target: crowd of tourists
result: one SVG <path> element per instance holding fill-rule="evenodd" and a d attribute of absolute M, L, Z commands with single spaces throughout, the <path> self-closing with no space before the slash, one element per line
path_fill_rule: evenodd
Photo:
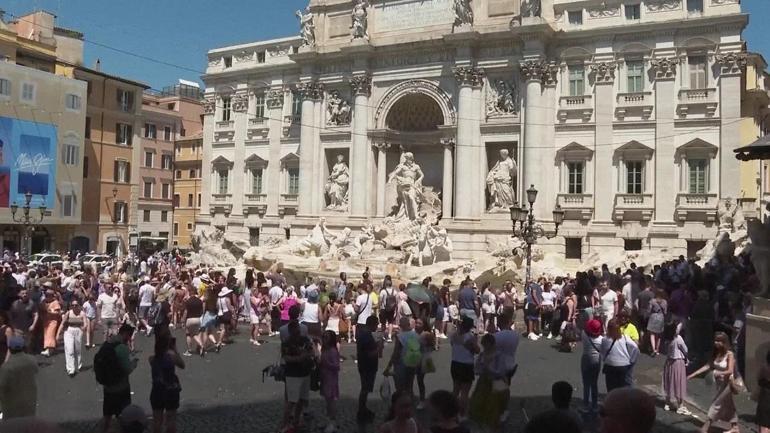
<path fill-rule="evenodd" d="M 723 263 L 717 258 L 702 267 L 683 257 L 645 269 L 632 264 L 626 269 L 597 269 L 550 279 L 542 277 L 518 289 L 513 281 L 477 282 L 467 278 L 455 288 L 450 280 L 397 284 L 388 276 L 375 282 L 368 271 L 352 280 L 343 272 L 334 281 L 312 279 L 292 285 L 279 266 L 269 270 L 248 269 L 241 279 L 233 268 L 226 271 L 186 264 L 182 255 L 173 253 L 115 259 L 95 267 L 32 267 L 6 250 L 0 280 L 0 407 L 4 420 L 35 415 L 37 362 L 33 354 L 45 357 L 64 355 L 66 374 L 73 377 L 81 371 L 83 350 L 94 350 L 95 379 L 103 388 L 104 432 L 114 427 L 113 418 L 119 417 L 122 431 L 143 431 L 145 426 L 132 403 L 129 377 L 138 362 L 134 354 L 135 339 L 154 336 L 154 349 L 150 359 L 152 387 L 150 399 L 154 432 L 174 432 L 182 387 L 175 370 L 185 367 L 185 358 L 227 351 L 235 333 L 247 330 L 253 346 L 279 339 L 281 361 L 266 368 L 264 373 L 285 384 L 283 432 L 301 428 L 311 389 L 326 400 L 327 433 L 338 431 L 337 408 L 342 343 L 356 344 L 355 360 L 360 380 L 357 422 L 370 423 L 376 418 L 367 401 L 379 381 L 381 394 L 391 397 L 390 411 L 379 432 L 424 432 L 413 411 L 429 409 L 435 421 L 431 432 L 467 432 L 466 420 L 488 431 L 499 431 L 508 417 L 511 387 L 518 369 L 516 358 L 521 336 L 530 340 L 554 339 L 563 352 L 579 351 L 583 396 L 579 417 L 563 407 L 564 416 L 534 417 L 526 431 L 552 431 L 561 421 L 561 431 L 579 431 L 582 421 L 597 418 L 612 431 L 644 433 L 653 426 L 629 413 L 647 398 L 634 388 L 634 368 L 642 354 L 666 357 L 661 376 L 666 409 L 685 417 L 692 415 L 684 403 L 688 379 L 707 372 L 714 377 L 715 395 L 702 430 L 706 432 L 714 422 L 726 422 L 737 432 L 738 420 L 733 396 L 742 390 L 745 371 L 745 315 L 751 311 L 751 290 L 758 284 L 749 260 L 740 256 Z M 427 392 L 424 375 L 436 374 L 437 349 L 450 345 L 452 390 Z M 760 391 L 756 422 L 765 433 L 770 425 L 770 357 L 757 382 Z M 599 403 L 600 375 L 609 394 Z M 554 385 L 555 404 L 566 387 Z M 394 346 L 383 359 L 385 344 Z M 184 336 L 185 344 L 178 344 L 175 335 Z M 277 350 L 271 345 L 255 350 Z"/>

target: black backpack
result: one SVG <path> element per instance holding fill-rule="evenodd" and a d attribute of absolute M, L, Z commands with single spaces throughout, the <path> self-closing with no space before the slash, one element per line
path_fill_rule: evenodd
<path fill-rule="evenodd" d="M 391 286 L 390 290 L 386 289 L 385 292 L 386 296 L 384 306 L 384 310 L 389 311 L 395 311 L 397 304 L 397 300 L 395 290 Z"/>
<path fill-rule="evenodd" d="M 94 357 L 94 369 L 96 381 L 103 386 L 111 386 L 117 384 L 123 377 L 122 368 L 117 357 L 116 348 L 119 343 L 112 342 L 108 342 L 103 344 Z"/>
<path fill-rule="evenodd" d="M 159 325 L 163 323 L 162 311 L 162 307 L 161 303 L 154 303 L 148 310 L 148 314 L 147 321 L 150 326 L 155 326 Z"/>

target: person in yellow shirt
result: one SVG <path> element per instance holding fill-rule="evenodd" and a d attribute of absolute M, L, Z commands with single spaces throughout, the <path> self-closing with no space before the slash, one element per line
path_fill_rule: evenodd
<path fill-rule="evenodd" d="M 619 319 L 621 333 L 632 340 L 638 344 L 639 342 L 639 333 L 637 328 L 630 320 L 630 314 L 625 310 L 621 310 L 618 316 L 618 321 Z"/>

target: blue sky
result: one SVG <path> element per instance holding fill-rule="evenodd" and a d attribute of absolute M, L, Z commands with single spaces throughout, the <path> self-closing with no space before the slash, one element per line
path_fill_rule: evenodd
<path fill-rule="evenodd" d="M 57 25 L 84 32 L 86 39 L 95 43 L 85 43 L 85 64 L 91 67 L 99 57 L 104 71 L 144 82 L 155 88 L 173 84 L 180 78 L 197 81 L 206 64 L 205 54 L 208 49 L 234 44 L 293 35 L 297 33 L 298 25 L 294 12 L 307 4 L 307 0 L 53 0 L 6 0 L 0 6 L 11 14 L 19 15 L 34 9 L 44 9 L 57 14 Z M 764 26 L 770 18 L 770 0 L 742 0 L 743 11 L 750 13 L 750 23 L 744 34 L 749 50 L 761 53 L 770 61 L 770 39 Z M 103 47 L 108 46 L 183 67 L 181 69 L 138 58 Z"/>

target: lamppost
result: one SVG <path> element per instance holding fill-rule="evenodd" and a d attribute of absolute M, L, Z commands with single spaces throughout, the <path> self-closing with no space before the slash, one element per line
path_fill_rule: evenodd
<path fill-rule="evenodd" d="M 44 203 L 39 207 L 40 215 L 39 219 L 30 216 L 31 202 L 33 195 L 30 191 L 25 193 L 25 203 L 22 207 L 23 212 L 21 216 L 17 218 L 17 214 L 19 207 L 14 200 L 11 206 L 12 217 L 13 221 L 24 225 L 22 241 L 22 244 L 20 248 L 20 253 L 23 258 L 27 255 L 27 245 L 28 243 L 35 225 L 41 223 L 45 216 L 46 208 Z"/>
<path fill-rule="evenodd" d="M 535 222 L 534 212 L 534 205 L 538 192 L 532 184 L 526 191 L 529 210 L 527 209 L 526 204 L 520 207 L 517 201 L 510 209 L 511 219 L 513 226 L 513 234 L 520 239 L 526 244 L 526 275 L 525 286 L 530 282 L 531 276 L 531 267 L 532 245 L 536 243 L 539 238 L 543 237 L 550 239 L 557 235 L 559 226 L 563 223 L 565 211 L 557 204 L 552 213 L 555 226 L 553 234 L 549 236 L 545 231 L 541 225 Z M 520 224 L 517 230 L 517 222 Z"/>

